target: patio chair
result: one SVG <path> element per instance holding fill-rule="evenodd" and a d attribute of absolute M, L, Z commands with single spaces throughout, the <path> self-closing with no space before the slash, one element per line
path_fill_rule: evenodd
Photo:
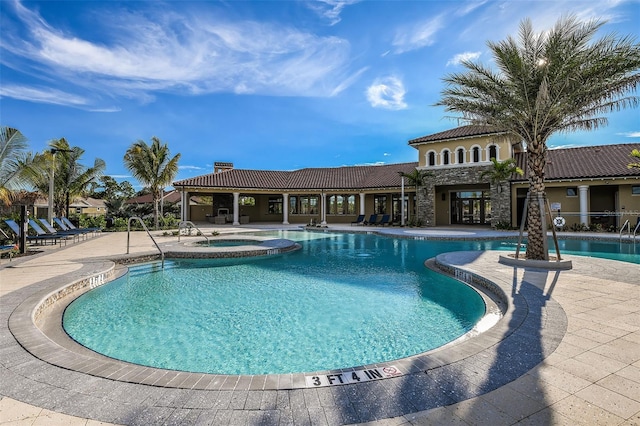
<path fill-rule="evenodd" d="M 365 215 L 363 214 L 364 215 L 359 215 L 355 221 L 351 222 L 352 227 L 354 224 L 357 225 L 364 225 L 365 223 Z"/>
<path fill-rule="evenodd" d="M 377 221 L 377 214 L 371 214 L 369 220 L 364 222 L 365 225 L 375 225 Z"/>
<path fill-rule="evenodd" d="M 79 228 L 74 225 L 67 217 L 63 217 L 59 219 L 62 222 L 71 230 L 76 230 L 85 232 L 89 233 L 93 233 L 102 232 L 102 229 L 99 227 Z"/>
<path fill-rule="evenodd" d="M 376 224 L 376 226 L 381 226 L 390 225 L 390 215 L 388 214 L 383 214 L 381 218 Z"/>
<path fill-rule="evenodd" d="M 9 245 L 5 243 L 10 240 L 10 238 L 0 227 L 0 234 L 5 238 L 2 238 L 3 242 L 3 243 L 0 247 L 0 258 L 1 260 L 1 255 L 5 253 L 9 253 L 9 259 L 11 262 L 12 258 L 13 250 L 17 247 L 14 245 Z"/>
<path fill-rule="evenodd" d="M 45 237 L 57 237 L 60 242 L 64 240 L 66 246 L 66 241 L 69 237 L 75 239 L 75 235 L 68 234 L 55 232 L 51 233 L 44 230 L 42 228 L 34 219 L 29 219 L 28 223 L 30 228 L 38 235 L 36 236 Z"/>
<path fill-rule="evenodd" d="M 86 239 L 86 234 L 81 232 L 70 230 L 58 230 L 47 221 L 47 219 L 42 218 L 38 218 L 38 220 L 45 229 L 47 233 L 60 235 L 73 236 L 75 242 L 75 239 L 79 240 L 81 236 L 85 236 Z"/>
<path fill-rule="evenodd" d="M 31 235 L 26 235 L 26 240 L 29 242 L 37 242 L 42 241 L 44 245 L 47 240 L 51 240 L 55 244 L 59 242 L 61 246 L 61 238 L 58 236 L 46 235 L 42 236 L 38 235 L 35 236 Z M 21 238 L 21 228 L 16 221 L 9 219 L 3 220 L 9 227 L 16 236 L 17 238 Z"/>

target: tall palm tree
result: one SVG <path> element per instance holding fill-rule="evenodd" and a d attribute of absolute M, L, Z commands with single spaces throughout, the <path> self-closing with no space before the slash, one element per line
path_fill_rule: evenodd
<path fill-rule="evenodd" d="M 432 177 L 433 173 L 429 171 L 415 169 L 408 173 L 402 172 L 398 172 L 400 176 L 405 178 L 408 180 L 408 184 L 415 187 L 416 195 L 416 217 L 420 219 L 419 209 L 419 205 L 417 202 L 419 188 L 425 186 L 427 177 Z"/>
<path fill-rule="evenodd" d="M 548 254 L 545 249 L 546 230 L 542 226 L 543 207 L 536 201 L 545 195 L 544 178 L 548 137 L 557 132 L 595 129 L 609 122 L 603 114 L 638 105 L 639 97 L 627 95 L 635 91 L 640 81 L 640 46 L 630 37 L 619 38 L 611 34 L 594 41 L 593 37 L 604 23 L 599 21 L 579 22 L 575 16 L 561 17 L 550 31 L 535 33 L 529 20 L 521 21 L 519 39 L 510 37 L 498 43 L 487 42 L 498 71 L 470 61 L 462 62 L 467 72 L 450 74 L 444 78 L 446 86 L 437 105 L 444 106 L 445 110 L 460 113 L 472 123 L 489 125 L 506 130 L 526 143 L 529 175 L 529 197 L 527 258 L 545 260 Z"/>
<path fill-rule="evenodd" d="M 50 177 L 53 167 L 54 184 L 53 209 L 55 216 L 69 216 L 69 204 L 77 197 L 82 195 L 92 183 L 97 181 L 102 175 L 106 167 L 105 161 L 98 158 L 94 160 L 93 166 L 87 167 L 80 163 L 81 158 L 85 151 L 79 147 L 71 147 L 65 138 L 49 141 L 50 149 L 34 156 L 29 163 L 28 167 L 30 183 L 43 194 L 48 194 Z"/>
<path fill-rule="evenodd" d="M 28 145 L 26 137 L 17 129 L 5 126 L 0 128 L 0 202 L 7 206 L 12 205 L 13 195 L 15 190 L 23 188 L 25 183 L 22 174 L 24 169 L 23 163 Z"/>
<path fill-rule="evenodd" d="M 162 144 L 160 140 L 154 136 L 150 146 L 140 140 L 131 145 L 125 154 L 124 159 L 125 166 L 142 185 L 150 189 L 152 196 L 154 207 L 154 227 L 158 229 L 159 202 L 163 194 L 164 187 L 171 184 L 178 172 L 178 162 L 181 154 L 177 154 L 172 158 L 170 158 L 170 152 L 167 144 Z"/>

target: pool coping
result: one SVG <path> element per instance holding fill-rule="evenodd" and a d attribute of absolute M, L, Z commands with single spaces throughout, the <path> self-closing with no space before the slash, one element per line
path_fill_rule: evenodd
<path fill-rule="evenodd" d="M 287 390 L 350 384 L 344 383 L 341 376 L 355 373 L 367 381 L 372 380 L 392 379 L 441 368 L 490 349 L 501 341 L 509 330 L 513 331 L 513 319 L 515 308 L 503 289 L 495 283 L 447 263 L 446 257 L 442 254 L 425 262 L 425 266 L 463 282 L 474 288 L 494 301 L 502 313 L 502 318 L 488 330 L 481 333 L 473 331 L 441 347 L 409 357 L 391 361 L 334 370 L 300 373 L 261 375 L 232 375 L 186 372 L 148 367 L 114 359 L 95 352 L 79 344 L 69 337 L 62 327 L 62 314 L 67 305 L 81 294 L 126 273 L 126 267 L 105 260 L 98 269 L 94 262 L 73 273 L 82 277 L 61 286 L 62 278 L 38 291 L 20 303 L 9 317 L 9 328 L 18 342 L 34 356 L 52 365 L 96 377 L 122 382 L 166 388 L 201 390 Z M 144 257 L 128 257 L 127 261 L 144 260 Z M 562 336 L 556 336 L 554 347 L 560 342 Z M 381 373 L 373 377 L 367 371 Z M 312 382 L 309 378 L 322 378 Z"/>

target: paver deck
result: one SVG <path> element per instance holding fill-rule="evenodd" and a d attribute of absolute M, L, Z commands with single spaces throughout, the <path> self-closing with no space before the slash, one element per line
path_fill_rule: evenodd
<path fill-rule="evenodd" d="M 361 384 L 322 388 L 267 390 L 241 386 L 240 381 L 229 390 L 170 388 L 128 383 L 63 369 L 39 360 L 19 345 L 8 328 L 8 319 L 21 302 L 67 274 L 83 274 L 104 264 L 106 259 L 126 252 L 126 234 L 107 234 L 63 247 L 48 247 L 42 254 L 1 262 L 0 271 L 0 424 L 235 424 L 338 424 L 367 423 L 385 425 L 470 424 L 640 424 L 640 266 L 607 260 L 571 256 L 573 270 L 557 272 L 509 267 L 498 263 L 498 252 L 463 252 L 440 255 L 437 261 L 468 277 L 480 276 L 498 285 L 508 295 L 510 308 L 501 323 L 482 335 L 416 360 L 411 375 Z M 154 246 L 144 233 L 132 233 L 131 254 L 153 253 Z M 467 230 L 416 230 L 416 235 L 495 235 Z M 223 232 L 238 231 L 237 227 L 217 227 Z M 385 228 L 384 232 L 407 232 Z"/>

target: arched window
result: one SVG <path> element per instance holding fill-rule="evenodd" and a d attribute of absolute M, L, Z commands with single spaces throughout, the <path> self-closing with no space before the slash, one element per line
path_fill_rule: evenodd
<path fill-rule="evenodd" d="M 450 162 L 450 154 L 449 150 L 444 150 L 442 155 L 443 161 L 443 165 L 448 165 Z"/>
<path fill-rule="evenodd" d="M 473 162 L 475 163 L 480 162 L 480 148 L 478 147 L 474 147 L 472 152 L 473 156 Z"/>
<path fill-rule="evenodd" d="M 459 148 L 457 151 L 457 163 L 459 164 L 463 164 L 465 161 L 465 153 L 463 148 Z"/>
<path fill-rule="evenodd" d="M 436 165 L 436 161 L 435 152 L 432 151 L 428 153 L 428 165 L 430 166 L 434 166 Z"/>
<path fill-rule="evenodd" d="M 493 145 L 489 146 L 489 159 L 493 159 L 492 158 L 497 160 L 497 149 L 496 145 Z"/>

